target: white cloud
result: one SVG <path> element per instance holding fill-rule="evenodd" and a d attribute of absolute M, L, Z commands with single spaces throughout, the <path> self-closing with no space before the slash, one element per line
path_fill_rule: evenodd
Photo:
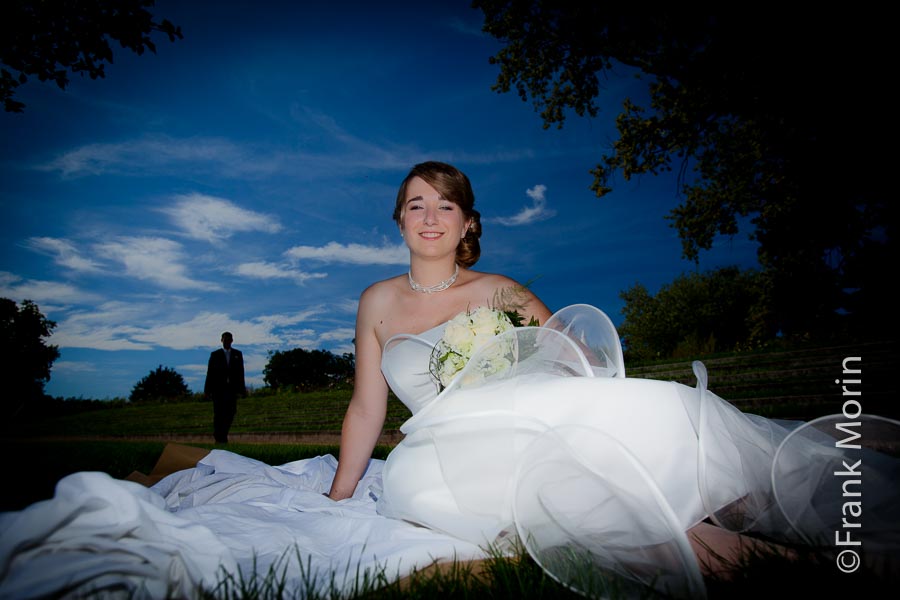
<path fill-rule="evenodd" d="M 99 369 L 95 364 L 87 362 L 75 361 L 55 361 L 52 366 L 53 373 L 65 372 L 68 373 L 90 373 L 97 372 Z"/>
<path fill-rule="evenodd" d="M 175 138 L 168 136 L 149 136 L 117 143 L 97 143 L 85 145 L 65 153 L 49 163 L 39 166 L 39 170 L 60 172 L 64 176 L 102 175 L 109 173 L 128 173 L 138 175 L 163 172 L 174 169 L 181 169 L 188 165 L 217 167 L 217 172 L 228 177 L 240 176 L 250 174 L 267 174 L 282 168 L 283 160 L 261 158 L 253 149 L 244 148 L 229 141 L 215 138 Z"/>
<path fill-rule="evenodd" d="M 373 141 L 370 136 L 361 136 L 346 129 L 333 117 L 309 106 L 296 105 L 291 108 L 291 116 L 302 126 L 320 130 L 324 134 L 321 138 L 322 145 L 331 148 L 331 152 L 299 153 L 288 157 L 284 164 L 291 169 L 291 175 L 309 178 L 339 176 L 343 178 L 351 173 L 372 170 L 407 170 L 415 164 L 439 156 L 452 163 L 477 164 L 492 164 L 517 161 L 533 157 L 533 151 L 516 149 L 474 154 L 449 150 L 432 149 L 425 151 L 415 146 Z"/>
<path fill-rule="evenodd" d="M 290 327 L 297 324 L 317 319 L 320 315 L 329 313 L 331 305 L 327 306 L 320 305 L 292 314 L 280 314 L 260 316 L 255 319 L 258 322 L 272 328 L 283 328 Z"/>
<path fill-rule="evenodd" d="M 318 347 L 318 335 L 313 329 L 298 329 L 290 331 L 284 333 L 283 345 L 287 348 L 298 348 L 312 349 Z"/>
<path fill-rule="evenodd" d="M 271 327 L 262 322 L 235 319 L 224 313 L 204 312 L 187 321 L 157 325 L 143 329 L 133 334 L 135 340 L 156 346 L 165 347 L 178 350 L 218 346 L 221 333 L 228 330 L 233 334 L 235 347 L 242 345 L 256 345 L 277 344 L 281 341 L 280 337 L 274 334 Z"/>
<path fill-rule="evenodd" d="M 453 31 L 469 36 L 483 38 L 490 37 L 482 29 L 482 24 L 477 21 L 467 21 L 458 17 L 454 17 L 446 20 L 446 25 Z"/>
<path fill-rule="evenodd" d="M 176 365 L 175 370 L 181 374 L 188 385 L 193 391 L 202 392 L 205 383 L 205 379 L 207 368 L 207 363 L 200 363 L 196 364 L 186 364 Z M 246 367 L 246 354 L 245 356 L 245 369 Z"/>
<path fill-rule="evenodd" d="M 494 164 L 500 162 L 512 162 L 535 156 L 531 150 L 500 148 L 492 152 L 474 154 L 435 149 L 426 152 L 416 146 L 374 141 L 346 130 L 332 117 L 307 106 L 297 105 L 292 108 L 292 117 L 302 126 L 321 133 L 322 148 L 315 153 L 262 145 L 242 145 L 225 139 L 204 137 L 180 138 L 163 135 L 149 136 L 113 143 L 94 143 L 75 148 L 47 163 L 36 166 L 37 170 L 58 172 L 65 177 L 96 176 L 113 173 L 137 176 L 182 173 L 184 169 L 225 178 L 268 177 L 275 173 L 305 180 L 314 180 L 337 175 L 346 176 L 367 171 L 389 169 L 401 170 L 437 155 L 451 162 L 470 164 Z M 464 24 L 451 25 L 461 32 L 466 29 Z"/>
<path fill-rule="evenodd" d="M 33 237 L 28 239 L 26 243 L 28 247 L 35 251 L 53 256 L 55 263 L 78 272 L 98 272 L 102 269 L 101 265 L 93 260 L 83 257 L 74 244 L 67 240 L 63 239 L 47 237 Z"/>
<path fill-rule="evenodd" d="M 229 201 L 219 198 L 196 193 L 178 196 L 176 205 L 161 210 L 172 218 L 175 224 L 193 238 L 212 242 L 229 238 L 234 232 L 248 232 L 257 231 L 267 233 L 275 233 L 281 230 L 281 225 L 274 217 L 244 209 Z"/>
<path fill-rule="evenodd" d="M 7 272 L 0 272 L 0 296 L 9 298 L 19 302 L 25 299 L 32 300 L 40 305 L 45 303 L 72 304 L 84 303 L 97 301 L 100 297 L 95 294 L 83 291 L 69 284 L 42 280 L 24 280 L 15 274 Z"/>
<path fill-rule="evenodd" d="M 297 260 L 314 260 L 329 263 L 345 263 L 365 265 L 382 265 L 407 264 L 409 260 L 408 248 L 404 244 L 394 245 L 370 246 L 352 243 L 347 245 L 336 242 L 330 242 L 324 246 L 319 247 L 307 246 L 296 246 L 286 251 L 284 256 Z"/>
<path fill-rule="evenodd" d="M 511 217 L 495 217 L 489 221 L 508 226 L 517 226 L 526 225 L 545 220 L 554 217 L 557 212 L 547 208 L 546 204 L 545 193 L 547 189 L 544 184 L 538 184 L 531 188 L 526 190 L 526 194 L 532 199 L 534 205 L 524 207 L 516 214 Z"/>
<path fill-rule="evenodd" d="M 320 334 L 318 339 L 321 341 L 335 341 L 352 340 L 355 336 L 355 328 L 339 328 Z"/>
<path fill-rule="evenodd" d="M 108 302 L 91 311 L 74 311 L 58 324 L 52 338 L 53 343 L 64 348 L 68 347 L 87 348 L 112 351 L 117 350 L 151 350 L 152 346 L 145 343 L 137 343 L 130 337 L 141 329 L 132 324 L 146 317 L 146 310 L 144 306 L 119 302 Z"/>
<path fill-rule="evenodd" d="M 186 364 L 176 365 L 176 370 L 182 373 L 191 373 L 195 376 L 205 376 L 208 367 L 207 363 L 198 363 L 194 364 Z"/>
<path fill-rule="evenodd" d="M 266 353 L 250 351 L 243 352 L 245 367 L 245 371 L 250 372 L 262 372 L 268 362 L 268 354 Z M 262 381 L 261 375 L 259 379 L 260 385 Z M 251 382 L 248 378 L 248 386 Z"/>
<path fill-rule="evenodd" d="M 153 349 L 152 345 L 143 343 L 135 343 L 128 336 L 139 329 L 127 326 L 105 325 L 95 325 L 69 320 L 60 323 L 52 338 L 52 343 L 62 348 L 85 348 L 110 351 L 125 350 L 148 351 Z"/>
<path fill-rule="evenodd" d="M 354 345 L 351 342 L 346 344 L 342 344 L 338 346 L 332 348 L 330 351 L 334 354 L 339 356 L 343 354 L 355 354 L 356 350 Z"/>
<path fill-rule="evenodd" d="M 345 299 L 329 305 L 333 311 L 339 311 L 347 313 L 354 315 L 358 312 L 358 299 Z"/>
<path fill-rule="evenodd" d="M 280 347 L 297 345 L 293 342 L 298 339 L 315 341 L 318 337 L 312 328 L 292 329 L 295 325 L 315 318 L 320 310 L 310 310 L 286 315 L 269 315 L 246 320 L 235 319 L 224 313 L 204 312 L 187 321 L 159 325 L 144 329 L 132 335 L 135 340 L 178 350 L 218 346 L 220 333 L 228 330 L 233 334 L 235 347 L 247 346 Z"/>
<path fill-rule="evenodd" d="M 52 338 L 53 343 L 63 347 L 89 348 L 103 350 L 152 350 L 160 347 L 181 350 L 204 348 L 213 349 L 219 346 L 221 331 L 232 331 L 236 347 L 253 346 L 269 349 L 298 346 L 317 347 L 320 338 L 316 331 L 306 326 L 298 329 L 299 324 L 316 320 L 323 314 L 330 313 L 326 307 L 318 306 L 294 313 L 265 315 L 247 320 L 237 319 L 221 312 L 203 312 L 187 320 L 175 321 L 164 321 L 158 316 L 164 313 L 157 304 L 107 302 L 95 309 L 71 312 L 58 326 Z"/>
<path fill-rule="evenodd" d="M 266 280 L 273 279 L 284 279 L 289 280 L 301 285 L 310 279 L 319 279 L 328 276 L 324 273 L 309 273 L 303 272 L 288 266 L 264 262 L 251 262 L 238 265 L 235 270 L 236 274 L 246 277 Z"/>
<path fill-rule="evenodd" d="M 125 266 L 126 274 L 137 279 L 150 281 L 169 289 L 188 289 L 217 290 L 221 287 L 212 283 L 191 279 L 187 274 L 187 269 L 181 262 L 184 258 L 181 245 L 168 239 L 155 237 L 124 237 L 117 240 L 96 245 L 95 250 L 106 258 L 120 262 Z"/>

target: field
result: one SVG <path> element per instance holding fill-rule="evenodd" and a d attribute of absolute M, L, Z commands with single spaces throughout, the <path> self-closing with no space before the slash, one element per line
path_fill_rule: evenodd
<path fill-rule="evenodd" d="M 16 458 L 6 464 L 23 484 L 0 501 L 0 509 L 9 510 L 52 494 L 52 486 L 60 476 L 80 470 L 101 470 L 122 478 L 134 470 L 148 472 L 165 443 L 174 441 L 212 448 L 212 406 L 207 402 L 189 402 L 115 406 L 63 415 L 44 415 L 6 424 L 0 443 L 4 456 Z M 874 342 L 847 346 L 821 346 L 787 350 L 708 356 L 702 357 L 710 376 L 709 389 L 746 411 L 773 418 L 806 419 L 841 411 L 841 390 L 834 380 L 841 377 L 842 362 L 847 356 L 861 357 L 864 412 L 900 419 L 896 380 L 892 375 L 900 360 L 895 342 Z M 241 400 L 231 433 L 229 449 L 253 456 L 273 465 L 319 454 L 337 453 L 342 419 L 350 396 L 350 388 L 308 393 L 266 393 L 265 389 Z M 670 360 L 627 366 L 627 376 L 679 381 L 691 386 L 696 383 L 689 360 Z M 409 416 L 409 411 L 391 394 L 380 452 L 385 453 L 402 438 L 398 428 Z"/>

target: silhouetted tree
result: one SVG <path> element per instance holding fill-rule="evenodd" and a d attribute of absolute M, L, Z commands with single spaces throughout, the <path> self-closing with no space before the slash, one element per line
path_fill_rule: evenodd
<path fill-rule="evenodd" d="M 68 73 L 86 74 L 92 79 L 103 78 L 105 74 L 105 63 L 113 63 L 111 40 L 141 56 L 146 49 L 156 53 L 156 47 L 151 38 L 153 32 L 162 32 L 172 41 L 183 38 L 181 29 L 165 19 L 157 22 L 146 8 L 154 6 L 154 0 L 73 0 L 59 1 L 37 0 L 7 0 L 0 9 L 0 62 L 4 66 L 0 71 L 0 96 L 7 112 L 23 112 L 24 104 L 13 99 L 16 89 L 31 77 L 36 77 L 41 81 L 54 81 L 63 90 L 69 82 Z"/>
<path fill-rule="evenodd" d="M 268 361 L 263 371 L 264 379 L 267 386 L 274 388 L 288 388 L 303 391 L 330 387 L 337 383 L 346 382 L 352 378 L 355 366 L 353 354 L 348 353 L 338 356 L 326 350 L 307 350 L 297 348 L 293 350 L 270 352 Z"/>
<path fill-rule="evenodd" d="M 160 365 L 140 380 L 133 388 L 129 397 L 130 402 L 156 401 L 169 402 L 184 400 L 190 396 L 190 392 L 181 374 L 171 368 Z"/>
<path fill-rule="evenodd" d="M 751 270 L 742 271 L 735 267 L 725 267 L 701 274 L 697 273 L 683 274 L 669 284 L 663 286 L 655 296 L 649 294 L 643 285 L 637 284 L 619 295 L 626 302 L 622 310 L 625 320 L 619 330 L 630 359 L 644 359 L 678 357 L 692 357 L 722 351 L 729 351 L 760 341 L 768 341 L 774 337 L 771 320 L 759 304 L 761 295 L 759 289 L 764 280 L 759 272 Z"/>
<path fill-rule="evenodd" d="M 531 98 L 546 127 L 563 124 L 568 111 L 594 117 L 607 74 L 634 72 L 646 85 L 646 98 L 626 99 L 617 118 L 618 136 L 595 168 L 592 188 L 599 197 L 609 193 L 616 172 L 625 178 L 676 170 L 683 200 L 668 216 L 680 234 L 685 258 L 696 260 L 701 249 L 709 249 L 717 235 L 736 235 L 743 217 L 752 222 L 752 238 L 759 242 L 759 260 L 768 282 L 762 289 L 782 332 L 798 334 L 832 332 L 837 309 L 852 310 L 862 320 L 874 309 L 890 311 L 880 292 L 894 259 L 895 213 L 889 207 L 893 154 L 883 149 L 889 135 L 885 73 L 889 73 L 893 34 L 886 21 L 862 13 L 796 14 L 773 18 L 763 12 L 735 11 L 730 16 L 614 15 L 605 4 L 575 0 L 475 0 L 485 15 L 484 30 L 506 44 L 490 61 L 501 68 L 494 90 L 517 92 L 523 100 Z M 848 296 L 850 290 L 863 290 L 856 299 Z"/>
<path fill-rule="evenodd" d="M 8 416 L 15 416 L 27 402 L 43 397 L 45 384 L 50 380 L 52 364 L 60 354 L 57 346 L 46 344 L 45 339 L 50 337 L 57 323 L 48 319 L 41 313 L 37 304 L 29 300 L 23 300 L 19 306 L 12 299 L 0 298 L 0 379 L 4 388 L 0 395 L 4 413 Z"/>

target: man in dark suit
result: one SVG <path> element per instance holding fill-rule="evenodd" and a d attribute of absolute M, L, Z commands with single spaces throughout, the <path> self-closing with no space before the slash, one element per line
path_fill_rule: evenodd
<path fill-rule="evenodd" d="M 221 337 L 223 348 L 212 352 L 209 359 L 204 391 L 205 396 L 212 399 L 214 411 L 214 436 L 217 443 L 227 443 L 229 430 L 236 412 L 237 398 L 246 396 L 243 357 L 240 351 L 232 347 L 233 337 L 230 332 L 224 332 Z"/>

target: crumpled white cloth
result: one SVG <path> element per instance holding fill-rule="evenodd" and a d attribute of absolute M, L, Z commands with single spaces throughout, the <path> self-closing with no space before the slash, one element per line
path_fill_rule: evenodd
<path fill-rule="evenodd" d="M 330 455 L 297 461 L 274 467 L 227 451 L 214 450 L 195 467 L 172 474 L 150 488 L 95 472 L 76 473 L 59 481 L 54 498 L 35 503 L 22 511 L 0 513 L 0 598 L 77 597 L 96 592 L 130 598 L 191 597 L 199 585 L 212 590 L 227 572 L 237 579 L 283 571 L 287 593 L 301 595 L 307 590 L 347 592 L 379 571 L 390 581 L 441 559 L 471 560 L 485 557 L 483 548 L 406 522 L 379 516 L 374 505 L 381 492 L 381 460 L 372 460 L 353 497 L 337 503 L 323 496 L 333 478 L 338 461 Z"/>

